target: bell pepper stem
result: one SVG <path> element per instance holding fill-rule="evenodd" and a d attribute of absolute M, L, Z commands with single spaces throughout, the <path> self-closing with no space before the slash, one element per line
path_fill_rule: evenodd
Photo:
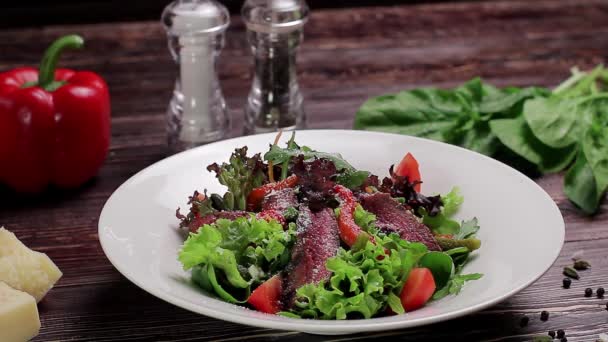
<path fill-rule="evenodd" d="M 42 88 L 47 89 L 54 81 L 54 77 L 57 63 L 63 51 L 67 49 L 81 49 L 84 45 L 84 39 L 78 35 L 73 34 L 64 36 L 56 40 L 48 47 L 43 56 L 39 69 L 39 74 L 38 85 Z"/>

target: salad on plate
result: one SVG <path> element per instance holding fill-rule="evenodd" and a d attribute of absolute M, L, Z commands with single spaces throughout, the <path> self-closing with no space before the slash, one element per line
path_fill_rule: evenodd
<path fill-rule="evenodd" d="M 296 143 L 294 132 L 285 147 L 278 146 L 280 133 L 265 154 L 248 155 L 247 146 L 234 150 L 227 163 L 215 163 L 207 167 L 228 190 L 222 195 L 196 191 L 189 199 L 188 213 L 176 212 L 181 227 L 190 232 L 179 252 L 178 258 L 185 270 L 189 270 L 195 284 L 225 301 L 266 313 L 298 318 L 322 319 L 326 320 L 368 318 L 406 313 L 424 306 L 427 302 L 458 294 L 467 281 L 480 279 L 481 273 L 463 274 L 463 268 L 481 246 L 481 242 L 475 236 L 479 228 L 477 219 L 459 222 L 453 218 L 463 201 L 457 186 L 445 195 L 426 196 L 421 193 L 423 182 L 418 163 L 410 152 L 397 164 L 389 167 L 388 176 L 383 178 L 355 168 L 339 154 L 318 151 Z"/>

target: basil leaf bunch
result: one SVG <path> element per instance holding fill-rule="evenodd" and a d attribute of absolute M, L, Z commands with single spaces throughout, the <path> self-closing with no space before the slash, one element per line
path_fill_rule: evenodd
<path fill-rule="evenodd" d="M 558 172 L 567 169 L 564 181 L 564 191 L 570 200 L 585 213 L 590 214 L 596 213 L 608 187 L 608 92 L 604 87 L 603 81 L 608 78 L 608 71 L 601 65 L 587 73 L 574 68 L 571 77 L 559 86 L 555 88 L 549 97 L 531 99 L 525 102 L 520 116 L 513 119 L 496 120 L 490 123 L 491 129 L 503 144 L 522 157 L 535 164 L 544 172 Z"/>
<path fill-rule="evenodd" d="M 364 103 L 355 116 L 354 128 L 405 134 L 428 138 L 457 145 L 488 155 L 493 155 L 499 150 L 500 143 L 490 128 L 489 121 L 494 119 L 516 117 L 521 108 L 523 101 L 532 97 L 545 96 L 549 93 L 546 89 L 533 87 L 529 88 L 510 88 L 500 89 L 482 82 L 480 78 L 475 78 L 456 88 L 447 90 L 434 88 L 421 88 L 373 98 Z"/>
<path fill-rule="evenodd" d="M 451 89 L 421 88 L 373 98 L 364 103 L 356 114 L 354 128 L 406 134 L 433 139 L 461 146 L 502 160 L 517 168 L 529 170 L 531 165 L 537 171 L 549 173 L 567 170 L 564 182 L 564 191 L 570 200 L 586 214 L 596 213 L 608 187 L 608 91 L 605 86 L 608 76 L 608 70 L 601 65 L 589 72 L 582 72 L 573 67 L 572 76 L 553 90 L 535 87 L 523 88 L 510 87 L 499 89 L 483 82 L 478 78 L 469 81 L 459 87 Z"/>

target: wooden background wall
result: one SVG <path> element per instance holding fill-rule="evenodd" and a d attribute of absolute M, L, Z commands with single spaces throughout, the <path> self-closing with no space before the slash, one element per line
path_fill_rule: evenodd
<path fill-rule="evenodd" d="M 33 27 L 52 24 L 74 24 L 121 21 L 158 20 L 163 9 L 171 0 L 41 0 L 2 0 L 0 7 L 0 27 Z M 449 0 L 327 0 L 307 0 L 311 9 L 327 8 L 398 5 L 431 2 L 451 2 Z M 244 0 L 218 0 L 223 3 L 234 13 L 238 13 Z"/>

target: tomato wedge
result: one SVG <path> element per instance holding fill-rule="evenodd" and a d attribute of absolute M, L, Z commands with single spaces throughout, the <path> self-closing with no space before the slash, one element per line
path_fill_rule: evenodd
<path fill-rule="evenodd" d="M 272 191 L 281 190 L 288 188 L 292 188 L 297 185 L 298 179 L 296 175 L 292 175 L 283 180 L 277 182 L 271 183 L 266 184 L 254 189 L 248 194 L 247 199 L 247 206 L 248 210 L 253 211 L 258 209 L 262 202 L 265 196 L 272 192 Z"/>
<path fill-rule="evenodd" d="M 402 305 L 406 312 L 415 310 L 423 306 L 432 296 L 436 288 L 435 282 L 431 271 L 427 268 L 414 268 L 410 273 L 402 290 L 400 296 Z"/>
<path fill-rule="evenodd" d="M 394 171 L 397 176 L 406 177 L 410 183 L 417 182 L 421 182 L 421 175 L 419 169 L 419 165 L 417 161 L 412 154 L 408 152 L 398 165 L 396 167 Z M 415 192 L 421 192 L 421 184 L 419 183 L 414 186 Z"/>
<path fill-rule="evenodd" d="M 275 275 L 256 288 L 251 294 L 247 301 L 250 304 L 257 310 L 265 313 L 274 314 L 278 313 L 280 310 L 280 298 L 282 290 L 282 279 L 279 275 Z"/>

